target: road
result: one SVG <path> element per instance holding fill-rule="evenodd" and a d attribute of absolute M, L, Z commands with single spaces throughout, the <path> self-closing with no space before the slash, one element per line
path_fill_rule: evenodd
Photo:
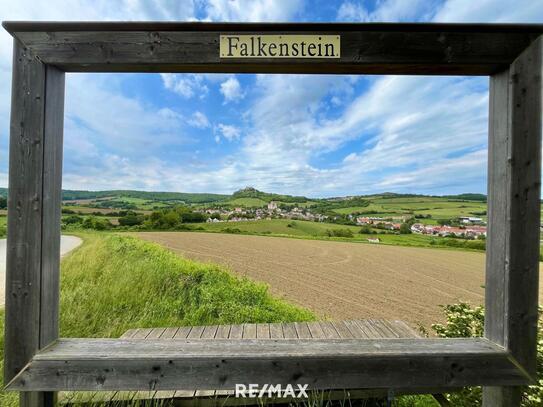
<path fill-rule="evenodd" d="M 5 282 L 6 260 L 6 239 L 0 239 L 0 307 L 3 307 L 5 300 Z M 66 254 L 80 245 L 82 241 L 79 237 L 73 236 L 64 236 L 64 234 L 61 238 L 61 256 Z"/>

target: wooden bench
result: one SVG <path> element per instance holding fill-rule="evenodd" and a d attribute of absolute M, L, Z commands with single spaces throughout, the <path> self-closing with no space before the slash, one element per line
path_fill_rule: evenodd
<path fill-rule="evenodd" d="M 381 339 L 420 338 L 419 334 L 404 322 L 397 320 L 368 319 L 364 320 L 306 322 L 197 326 L 130 329 L 123 334 L 120 339 L 166 340 L 187 339 L 211 340 L 220 339 L 267 339 L 276 340 L 287 339 Z M 202 390 L 152 391 L 127 392 L 129 391 L 82 393 L 62 392 L 60 399 L 62 404 L 85 404 L 91 402 L 119 403 L 123 401 L 168 400 L 177 406 L 214 406 L 253 405 L 258 404 L 258 399 L 235 398 L 233 390 L 200 389 Z M 363 399 L 403 394 L 424 393 L 439 393 L 439 389 L 426 388 L 419 391 L 395 389 L 393 393 L 385 389 L 355 389 L 333 390 L 311 395 L 333 401 Z"/>

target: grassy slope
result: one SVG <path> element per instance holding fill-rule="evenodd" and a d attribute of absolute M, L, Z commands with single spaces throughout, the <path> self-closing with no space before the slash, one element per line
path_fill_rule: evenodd
<path fill-rule="evenodd" d="M 255 322 L 301 321 L 313 319 L 312 313 L 271 297 L 265 285 L 234 277 L 222 266 L 199 263 L 184 259 L 154 244 L 142 241 L 133 237 L 95 234 L 85 236 L 85 245 L 64 260 L 62 267 L 61 318 L 61 335 L 66 336 L 103 337 L 117 337 L 129 328 Z"/>
<path fill-rule="evenodd" d="M 242 198 L 237 198 L 226 201 L 223 203 L 233 206 L 248 207 L 246 208 L 252 207 L 250 208 L 264 207 L 267 203 L 267 202 L 258 198 L 244 197 Z"/>

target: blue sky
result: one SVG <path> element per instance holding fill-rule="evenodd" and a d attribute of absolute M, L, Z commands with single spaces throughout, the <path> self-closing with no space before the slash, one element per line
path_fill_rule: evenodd
<path fill-rule="evenodd" d="M 266 191 L 305 195 L 314 197 L 362 194 L 386 191 L 439 194 L 486 191 L 488 78 L 391 76 L 231 75 L 167 74 L 71 74 L 67 75 L 63 188 L 69 189 L 132 189 L 169 191 L 229 193 L 246 186 L 253 186 Z M 543 22 L 543 2 L 536 0 L 499 1 L 483 0 L 426 0 L 326 1 L 280 0 L 212 1 L 190 0 L 59 1 L 18 0 L 0 2 L 1 20 L 102 20 L 313 21 Z M 0 186 L 7 186 L 7 170 L 11 61 L 11 38 L 2 31 L 0 40 Z"/>

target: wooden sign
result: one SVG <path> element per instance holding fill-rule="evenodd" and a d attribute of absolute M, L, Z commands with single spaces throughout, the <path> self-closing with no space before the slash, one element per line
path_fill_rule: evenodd
<path fill-rule="evenodd" d="M 340 58 L 340 35 L 254 35 L 220 35 L 220 58 Z"/>

